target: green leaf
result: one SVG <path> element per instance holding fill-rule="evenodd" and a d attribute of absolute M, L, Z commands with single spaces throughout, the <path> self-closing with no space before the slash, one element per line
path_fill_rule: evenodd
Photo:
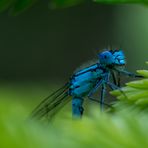
<path fill-rule="evenodd" d="M 144 80 L 139 80 L 127 83 L 127 85 L 132 87 L 133 88 L 146 89 L 148 90 L 148 79 L 142 79 Z"/>
<path fill-rule="evenodd" d="M 143 76 L 147 78 L 148 78 L 148 70 L 137 70 L 137 74 L 138 73 Z"/>
<path fill-rule="evenodd" d="M 95 2 L 101 3 L 114 4 L 112 3 L 117 4 L 131 3 L 146 3 L 147 5 L 148 1 L 148 0 L 92 0 Z"/>
<path fill-rule="evenodd" d="M 53 0 L 49 3 L 49 7 L 52 9 L 59 8 L 63 8 L 77 5 L 78 4 L 85 2 L 85 0 Z"/>
<path fill-rule="evenodd" d="M 105 148 L 140 148 L 138 147 L 144 148 L 148 147 L 148 140 L 147 142 L 148 134 L 148 118 L 146 113 L 142 113 L 141 116 L 137 115 L 135 111 L 131 117 L 131 112 L 127 111 L 114 114 L 99 113 L 99 109 L 93 109 L 91 117 L 85 117 L 80 120 L 71 120 L 71 118 L 58 118 L 56 122 L 58 122 L 48 126 L 44 126 L 35 121 L 26 122 L 25 117 L 28 113 L 26 112 L 26 108 L 20 104 L 13 101 L 12 103 L 10 100 L 7 102 L 0 102 L 0 132 L 1 130 L 0 139 L 1 139 L 0 146 L 2 148 L 10 148 L 8 147 L 17 148 L 59 148 L 57 147 L 64 148 L 91 148 L 89 147 L 98 148 L 98 147 Z"/>
<path fill-rule="evenodd" d="M 122 92 L 118 90 L 116 90 L 110 93 L 115 96 L 120 100 L 118 104 L 118 101 L 116 105 L 117 109 L 119 107 L 120 109 L 121 103 L 125 104 L 129 104 L 134 107 L 139 108 L 139 110 L 147 110 L 148 108 L 148 70 L 137 70 L 138 74 L 139 74 L 145 78 L 141 78 L 143 79 L 133 81 L 126 84 L 128 86 L 121 88 Z M 124 92 L 124 96 L 123 94 Z"/>
<path fill-rule="evenodd" d="M 0 0 L 0 12 L 4 11 L 10 7 L 14 2 L 16 0 Z"/>
<path fill-rule="evenodd" d="M 13 15 L 17 15 L 26 10 L 32 6 L 34 5 L 32 4 L 34 4 L 39 0 L 16 0 L 16 3 L 15 1 L 13 8 L 12 6 L 11 12 Z"/>

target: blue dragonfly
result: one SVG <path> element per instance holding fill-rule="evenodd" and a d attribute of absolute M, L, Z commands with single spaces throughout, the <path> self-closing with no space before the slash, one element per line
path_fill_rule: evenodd
<path fill-rule="evenodd" d="M 108 87 L 112 90 L 118 89 L 121 90 L 120 87 L 120 80 L 121 74 L 126 75 L 130 77 L 142 77 L 140 76 L 135 74 L 127 71 L 125 68 L 126 60 L 122 49 L 116 49 L 110 50 L 106 49 L 97 55 L 99 57 L 98 58 L 97 62 L 89 66 L 75 72 L 74 73 L 66 84 L 46 98 L 34 109 L 31 115 L 32 117 L 37 119 L 41 119 L 47 116 L 50 118 L 62 107 L 71 100 L 72 100 L 72 113 L 73 117 L 78 117 L 78 118 L 82 117 L 84 110 L 83 106 L 84 98 L 87 97 L 89 99 L 100 103 L 100 107 L 101 111 L 103 111 L 104 105 L 109 105 L 104 102 L 104 100 L 106 92 L 106 88 Z M 101 89 L 100 96 L 100 100 L 94 98 L 94 94 L 99 90 L 99 88 Z"/>

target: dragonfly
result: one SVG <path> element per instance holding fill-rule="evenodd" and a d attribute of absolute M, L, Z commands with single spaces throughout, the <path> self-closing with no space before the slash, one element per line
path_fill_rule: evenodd
<path fill-rule="evenodd" d="M 66 83 L 60 88 L 44 99 L 33 111 L 31 115 L 32 118 L 41 119 L 46 118 L 44 117 L 48 116 L 48 118 L 52 118 L 59 109 L 63 107 L 70 101 L 72 102 L 72 116 L 77 118 L 81 118 L 84 112 L 83 104 L 84 100 L 86 97 L 89 99 L 100 103 L 100 108 L 103 112 L 105 104 L 106 105 L 110 106 L 109 105 L 105 103 L 104 98 L 105 100 L 105 95 L 107 92 L 107 87 L 108 87 L 112 90 L 118 89 L 121 90 L 120 86 L 121 80 L 121 75 L 127 76 L 135 78 L 136 77 L 142 77 L 140 76 L 128 71 L 125 69 L 126 61 L 124 53 L 122 49 L 113 49 L 111 50 L 107 49 L 97 54 L 97 61 L 93 64 L 84 68 L 80 69 L 73 73 L 68 82 Z M 99 100 L 94 98 L 94 94 L 100 90 L 100 98 Z"/>

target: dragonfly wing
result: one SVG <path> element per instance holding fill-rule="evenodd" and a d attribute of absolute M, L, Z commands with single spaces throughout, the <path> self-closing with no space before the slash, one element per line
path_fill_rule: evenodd
<path fill-rule="evenodd" d="M 36 108 L 32 111 L 31 118 L 39 119 L 43 119 L 42 118 L 47 116 L 48 114 L 48 117 L 53 116 L 58 109 L 59 111 L 60 107 L 62 107 L 67 103 L 69 99 L 68 100 L 69 96 L 68 92 L 69 90 L 69 85 L 67 82 L 65 85 L 53 93 L 49 96 L 44 99 Z"/>

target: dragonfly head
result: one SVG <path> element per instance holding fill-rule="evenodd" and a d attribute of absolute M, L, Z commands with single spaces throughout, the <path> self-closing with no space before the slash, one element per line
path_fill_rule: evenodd
<path fill-rule="evenodd" d="M 126 64 L 125 57 L 123 51 L 120 49 L 116 49 L 114 50 L 108 50 L 104 51 L 99 54 L 98 53 L 99 59 L 101 64 L 103 64 L 107 66 L 113 65 L 122 66 Z"/>
<path fill-rule="evenodd" d="M 114 65 L 121 66 L 125 65 L 126 63 L 125 57 L 123 52 L 122 49 L 117 49 L 113 50 L 110 50 L 111 54 L 112 53 L 114 63 L 113 61 L 113 63 Z"/>
<path fill-rule="evenodd" d="M 112 65 L 114 61 L 114 59 L 112 54 L 109 50 L 105 50 L 107 51 L 104 51 L 99 54 L 98 53 L 99 59 L 101 64 L 108 65 Z"/>

